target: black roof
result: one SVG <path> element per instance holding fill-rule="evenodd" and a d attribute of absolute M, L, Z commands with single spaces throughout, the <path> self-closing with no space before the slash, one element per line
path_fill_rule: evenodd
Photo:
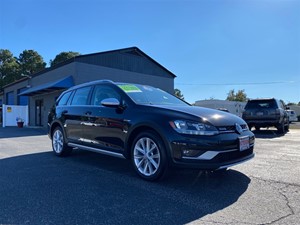
<path fill-rule="evenodd" d="M 101 66 L 105 66 L 115 68 L 137 72 L 145 73 L 152 72 L 148 74 L 158 75 L 162 73 L 166 74 L 174 78 L 177 76 L 156 61 L 142 51 L 137 47 L 130 47 L 126 48 L 108 51 L 101 52 L 82 55 L 76 56 L 63 62 L 50 67 L 32 75 L 33 76 L 37 76 L 45 73 L 68 64 L 74 62 L 79 62 L 98 65 Z M 142 58 L 147 59 L 152 63 L 158 67 L 155 69 L 149 70 L 149 64 L 148 67 L 148 72 L 147 69 L 147 65 L 140 64 L 139 66 L 135 66 L 134 68 L 130 68 L 130 66 L 124 64 L 124 60 L 119 58 L 115 58 L 111 57 L 117 53 L 123 54 L 126 53 L 128 54 L 126 55 L 139 56 Z"/>

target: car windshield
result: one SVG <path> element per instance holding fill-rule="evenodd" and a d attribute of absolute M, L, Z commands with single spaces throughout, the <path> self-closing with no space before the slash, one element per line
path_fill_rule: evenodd
<path fill-rule="evenodd" d="M 162 105 L 182 105 L 184 106 L 189 105 L 176 97 L 160 89 L 145 85 L 129 84 L 118 84 L 119 88 L 120 88 L 137 104 L 141 104 Z"/>

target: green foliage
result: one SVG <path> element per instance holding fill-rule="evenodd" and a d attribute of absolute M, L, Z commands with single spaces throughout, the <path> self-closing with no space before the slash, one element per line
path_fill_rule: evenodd
<path fill-rule="evenodd" d="M 46 64 L 43 60 L 42 56 L 39 55 L 36 51 L 32 50 L 25 50 L 20 54 L 18 58 L 14 57 L 12 53 L 9 50 L 5 49 L 0 49 L 0 89 L 4 86 L 21 78 L 22 78 L 22 75 L 31 75 L 44 69 L 45 69 L 46 65 Z"/>
<path fill-rule="evenodd" d="M 81 54 L 77 52 L 68 51 L 70 52 L 62 52 L 55 57 L 54 60 L 50 60 L 50 65 L 51 67 L 55 65 L 65 61 L 71 58 L 73 58 Z"/>
<path fill-rule="evenodd" d="M 13 55 L 9 50 L 5 49 L 0 49 L 0 89 L 7 84 L 11 82 L 12 82 L 20 77 L 20 67 L 18 63 L 17 64 L 17 59 L 13 57 Z"/>
<path fill-rule="evenodd" d="M 184 96 L 183 95 L 179 89 L 175 88 L 174 93 L 174 94 L 176 97 L 181 99 L 184 100 Z"/>
<path fill-rule="evenodd" d="M 234 89 L 232 89 L 232 90 L 230 90 L 227 96 L 226 100 L 230 101 L 234 101 L 245 102 L 247 101 L 247 96 L 245 92 L 245 90 L 238 90 L 238 91 L 236 94 Z"/>
<path fill-rule="evenodd" d="M 41 55 L 39 55 L 36 51 L 32 50 L 25 50 L 19 55 L 18 62 L 19 62 L 22 74 L 26 75 L 30 75 L 45 69 L 46 65 Z"/>

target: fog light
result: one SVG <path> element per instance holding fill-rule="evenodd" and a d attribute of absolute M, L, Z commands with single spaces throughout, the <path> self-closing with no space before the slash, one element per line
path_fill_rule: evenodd
<path fill-rule="evenodd" d="M 198 155 L 199 153 L 199 151 L 197 150 L 186 149 L 182 150 L 182 152 L 183 156 L 190 157 L 194 157 Z"/>

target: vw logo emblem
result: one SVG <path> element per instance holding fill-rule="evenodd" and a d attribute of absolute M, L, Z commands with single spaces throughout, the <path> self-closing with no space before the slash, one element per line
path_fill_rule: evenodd
<path fill-rule="evenodd" d="M 236 122 L 235 127 L 236 130 L 240 135 L 243 131 L 242 127 L 238 124 Z"/>

